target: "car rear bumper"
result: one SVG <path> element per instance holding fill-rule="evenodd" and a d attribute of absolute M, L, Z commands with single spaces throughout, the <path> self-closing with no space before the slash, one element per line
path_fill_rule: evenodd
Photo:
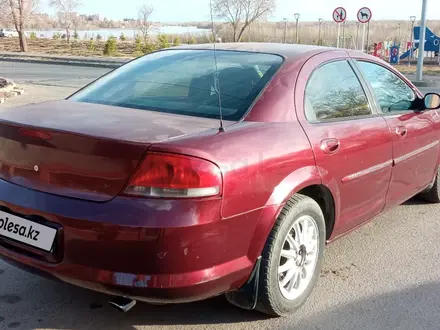
<path fill-rule="evenodd" d="M 37 263 L 33 260 L 26 259 L 12 255 L 0 248 L 0 259 L 28 272 L 50 279 L 58 280 L 81 287 L 116 296 L 123 296 L 142 301 L 161 303 L 179 303 L 197 301 L 215 296 L 237 288 L 243 285 L 251 273 L 253 266 L 248 259 L 243 258 L 207 269 L 183 274 L 158 274 L 154 275 L 132 274 L 95 269 L 78 265 L 66 264 L 49 267 Z"/>
<path fill-rule="evenodd" d="M 60 228 L 53 251 L 45 252 L 5 239 L 0 239 L 0 258 L 25 270 L 104 293 L 127 296 L 135 299 L 154 302 L 189 302 L 214 296 L 237 288 L 244 284 L 249 276 L 258 255 L 252 243 L 261 209 L 228 219 L 220 219 L 221 200 L 217 198 L 206 200 L 153 200 L 118 197 L 106 203 L 91 202 L 58 196 L 31 190 L 0 180 L 0 206 L 2 210 L 38 222 L 47 221 Z"/>

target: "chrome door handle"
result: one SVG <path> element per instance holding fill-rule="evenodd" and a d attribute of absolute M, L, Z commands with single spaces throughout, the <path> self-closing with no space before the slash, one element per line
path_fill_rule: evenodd
<path fill-rule="evenodd" d="M 402 138 L 406 136 L 407 135 L 407 131 L 406 127 L 402 126 L 398 126 L 396 129 L 396 134 L 400 137 Z"/>
<path fill-rule="evenodd" d="M 339 149 L 340 148 L 340 144 L 339 140 L 332 138 L 330 139 L 325 139 L 321 141 L 321 149 L 324 153 L 328 154 L 332 154 L 336 153 Z"/>

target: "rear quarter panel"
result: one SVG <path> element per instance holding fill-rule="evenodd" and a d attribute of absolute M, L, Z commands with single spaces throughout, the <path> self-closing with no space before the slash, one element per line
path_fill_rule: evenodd
<path fill-rule="evenodd" d="M 222 217 L 226 218 L 258 209 L 266 206 L 283 204 L 293 191 L 310 184 L 320 184 L 320 178 L 315 166 L 314 156 L 308 140 L 299 124 L 295 122 L 277 123 L 267 123 L 243 122 L 226 128 L 226 131 L 217 133 L 207 132 L 194 136 L 163 143 L 154 144 L 149 150 L 188 154 L 213 161 L 220 167 L 223 177 L 223 202 L 221 212 Z"/>

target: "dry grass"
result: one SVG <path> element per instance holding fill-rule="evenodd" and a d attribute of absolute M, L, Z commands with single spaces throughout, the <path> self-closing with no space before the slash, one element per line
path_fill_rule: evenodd
<path fill-rule="evenodd" d="M 416 73 L 416 65 L 410 65 L 412 66 L 404 65 L 398 65 L 394 67 L 402 73 L 407 75 L 411 75 Z M 428 76 L 439 76 L 440 74 L 440 66 L 424 66 L 423 71 L 424 74 Z"/>
<path fill-rule="evenodd" d="M 105 43 L 104 41 L 99 42 L 95 40 L 95 49 L 90 49 L 90 41 L 72 41 L 69 47 L 68 43 L 64 40 L 42 39 L 37 39 L 35 40 L 28 40 L 29 52 L 50 54 L 55 55 L 92 56 L 102 56 Z M 18 40 L 15 38 L 2 38 L 0 44 L 0 51 L 4 51 L 19 52 L 19 47 Z M 135 46 L 134 42 L 118 42 L 118 52 L 120 56 L 132 56 L 134 52 Z"/>
<path fill-rule="evenodd" d="M 72 40 L 70 46 L 66 40 L 58 39 L 48 39 L 38 38 L 33 40 L 28 40 L 29 52 L 50 54 L 53 55 L 91 56 L 102 56 L 106 41 L 101 40 L 101 41 Z M 134 40 L 121 41 L 117 39 L 117 56 L 121 57 L 134 56 L 136 46 Z M 0 38 L 0 52 L 4 51 L 13 52 L 19 52 L 19 44 L 17 38 Z M 191 42 L 200 43 L 205 43 L 210 41 L 206 36 L 197 36 L 185 35 L 183 36 L 179 36 L 181 43 L 187 43 Z M 169 44 L 171 45 L 177 36 L 168 35 Z M 156 39 L 152 39 L 151 42 L 155 43 Z"/>

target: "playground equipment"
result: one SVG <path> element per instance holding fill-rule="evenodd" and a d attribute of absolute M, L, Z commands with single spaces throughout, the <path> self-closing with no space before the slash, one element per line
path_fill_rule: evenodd
<path fill-rule="evenodd" d="M 425 52 L 433 52 L 438 53 L 440 49 L 440 37 L 436 36 L 429 28 L 426 28 L 426 33 Z M 415 41 L 413 46 L 404 53 L 400 56 L 400 60 L 402 60 L 410 56 L 411 52 L 414 54 L 415 51 L 419 49 L 419 43 L 420 39 L 421 29 L 420 27 L 414 27 L 414 37 Z"/>

